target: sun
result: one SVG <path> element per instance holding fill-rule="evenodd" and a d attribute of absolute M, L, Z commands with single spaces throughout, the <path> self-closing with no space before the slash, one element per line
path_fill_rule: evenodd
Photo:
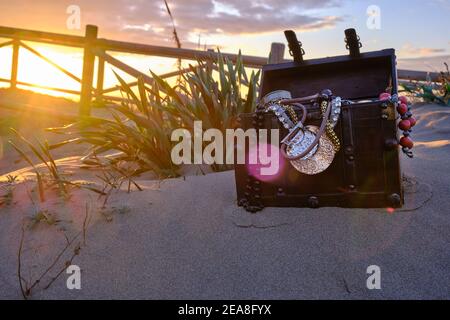
<path fill-rule="evenodd" d="M 35 87 L 30 87 L 19 84 L 24 83 L 37 85 L 41 87 L 55 88 L 59 88 L 67 90 L 80 91 L 80 83 L 65 74 L 24 47 L 20 47 L 19 54 L 18 77 L 18 88 L 23 88 L 30 89 L 34 91 L 59 96 L 67 96 L 69 94 Z M 24 43 L 54 63 L 60 66 L 75 76 L 80 78 L 82 63 L 82 50 L 66 49 L 49 45 L 38 44 L 31 42 Z M 3 79 L 10 79 L 10 75 L 12 55 L 12 47 L 11 46 L 0 49 L 0 59 L 5 62 L 0 66 L 0 77 Z M 3 86 L 8 86 L 8 83 L 3 82 Z"/>
<path fill-rule="evenodd" d="M 33 53 L 25 47 L 20 47 L 19 54 L 18 77 L 18 88 L 22 88 L 45 94 L 64 97 L 78 100 L 81 85 L 75 78 L 81 79 L 82 68 L 83 64 L 83 50 L 75 48 L 66 48 L 59 46 L 42 44 L 31 42 L 23 42 L 37 52 L 46 59 L 59 66 L 72 75 L 72 77 L 66 74 L 50 63 Z M 119 54 L 114 56 L 144 73 L 149 73 L 150 69 L 159 75 L 174 70 L 176 63 L 176 59 L 157 57 L 151 57 L 127 54 Z M 0 48 L 0 79 L 5 80 L 0 82 L 0 86 L 5 87 L 9 86 L 8 80 L 11 76 L 12 46 Z M 107 65 L 105 71 L 104 88 L 113 87 L 118 85 L 117 79 L 114 74 L 113 70 L 127 81 L 135 81 L 133 78 L 119 70 Z M 96 62 L 93 85 L 96 86 L 97 76 L 97 62 Z M 74 91 L 74 93 L 61 92 L 53 89 L 62 89 L 68 91 Z M 110 95 L 121 95 L 117 92 L 114 92 Z M 37 87 L 30 86 L 27 84 L 37 85 Z"/>

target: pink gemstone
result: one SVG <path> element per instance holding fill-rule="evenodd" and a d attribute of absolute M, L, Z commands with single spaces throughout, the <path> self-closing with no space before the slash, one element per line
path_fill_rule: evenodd
<path fill-rule="evenodd" d="M 402 103 L 398 106 L 397 105 L 397 110 L 400 115 L 404 115 L 408 110 L 408 108 L 406 104 Z"/>
<path fill-rule="evenodd" d="M 411 127 L 410 121 L 408 120 L 403 120 L 401 121 L 400 121 L 398 126 L 401 130 L 405 131 L 410 129 Z"/>
<path fill-rule="evenodd" d="M 391 97 L 392 96 L 388 93 L 381 93 L 379 97 L 379 99 L 383 101 L 385 100 L 389 100 Z"/>
<path fill-rule="evenodd" d="M 399 99 L 400 102 L 404 104 L 408 105 L 408 101 L 407 97 L 403 96 L 400 96 Z"/>
<path fill-rule="evenodd" d="M 414 144 L 413 145 L 413 141 L 408 137 L 403 136 L 400 140 L 400 145 L 402 145 L 402 146 L 407 148 L 412 149 Z"/>

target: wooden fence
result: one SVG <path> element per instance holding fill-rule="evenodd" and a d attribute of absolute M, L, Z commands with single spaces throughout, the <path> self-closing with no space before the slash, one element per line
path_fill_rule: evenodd
<path fill-rule="evenodd" d="M 116 100 L 121 99 L 107 94 L 119 90 L 119 86 L 104 88 L 104 80 L 105 62 L 136 78 L 141 76 L 146 84 L 151 85 L 153 81 L 151 77 L 135 69 L 112 56 L 107 52 L 117 52 L 190 60 L 214 61 L 218 59 L 218 53 L 212 50 L 204 51 L 157 46 L 98 38 L 98 27 L 93 25 L 86 25 L 85 36 L 78 36 L 5 27 L 0 26 L 0 38 L 12 39 L 0 44 L 0 47 L 12 46 L 12 63 L 10 79 L 0 79 L 0 82 L 9 82 L 12 89 L 18 85 L 43 89 L 72 94 L 80 95 L 80 115 L 89 115 L 93 97 L 98 101 L 107 100 Z M 22 81 L 18 81 L 19 48 L 24 48 L 62 72 L 67 76 L 80 83 L 80 91 L 43 86 Z M 46 57 L 22 41 L 43 43 L 83 49 L 83 65 L 81 79 Z M 242 56 L 243 64 L 248 67 L 260 68 L 267 63 L 277 63 L 284 62 L 284 44 L 272 43 L 269 58 L 252 56 Z M 405 70 L 398 70 L 398 78 L 403 79 L 425 81 L 429 79 L 437 81 L 439 74 Z M 160 75 L 163 79 L 177 76 L 188 71 L 188 68 Z M 238 59 L 236 54 L 221 53 L 223 56 L 234 62 Z M 94 71 L 96 58 L 98 59 L 97 68 L 97 82 L 94 88 Z M 137 81 L 130 83 L 131 87 L 137 85 Z"/>

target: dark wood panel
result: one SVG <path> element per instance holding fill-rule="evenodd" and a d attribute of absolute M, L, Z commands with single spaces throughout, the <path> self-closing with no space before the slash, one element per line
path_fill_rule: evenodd
<path fill-rule="evenodd" d="M 367 59 L 349 59 L 342 61 L 335 62 L 329 61 L 322 64 L 307 64 L 303 65 L 293 64 L 289 67 L 282 65 L 277 69 L 273 67 L 267 70 L 263 67 L 264 76 L 261 91 L 262 95 L 275 90 L 279 90 L 283 89 L 291 92 L 293 96 L 306 96 L 320 91 L 326 88 L 331 89 L 335 94 L 347 99 L 360 99 L 378 96 L 379 92 L 384 92 L 388 86 L 392 83 L 392 74 L 391 56 L 372 57 Z"/>

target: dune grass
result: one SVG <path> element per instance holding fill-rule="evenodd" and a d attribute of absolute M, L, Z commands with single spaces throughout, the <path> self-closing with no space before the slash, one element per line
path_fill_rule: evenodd
<path fill-rule="evenodd" d="M 78 122 L 59 128 L 48 128 L 51 132 L 76 135 L 70 142 L 83 142 L 91 145 L 91 150 L 86 158 L 94 164 L 99 164 L 97 160 L 102 153 L 115 151 L 121 152 L 110 162 L 119 168 L 121 164 L 135 169 L 126 171 L 128 176 L 132 177 L 151 170 L 161 178 L 180 176 L 180 168 L 172 163 L 171 152 L 174 143 L 170 139 L 173 129 L 185 128 L 193 132 L 193 122 L 199 120 L 203 121 L 203 129 L 215 128 L 224 132 L 227 128 L 233 128 L 238 114 L 255 110 L 260 72 L 253 72 L 248 76 L 240 54 L 235 64 L 220 55 L 218 61 L 207 63 L 198 61 L 198 66 L 190 66 L 190 72 L 183 75 L 182 79 L 173 86 L 152 72 L 153 84 L 149 88 L 142 78 L 138 79 L 137 92 L 133 91 L 130 86 L 116 73 L 124 100 L 120 105 L 108 106 L 112 119 L 101 119 L 93 117 L 84 117 Z M 224 167 L 211 166 L 214 171 L 224 170 Z"/>
<path fill-rule="evenodd" d="M 36 176 L 38 194 L 40 202 L 45 202 L 46 198 L 45 191 L 49 189 L 57 189 L 65 200 L 70 197 L 70 187 L 84 188 L 102 195 L 105 193 L 98 189 L 88 186 L 79 184 L 66 179 L 63 173 L 59 169 L 54 158 L 51 153 L 52 146 L 49 145 L 47 141 L 43 143 L 37 140 L 33 143 L 27 139 L 14 129 L 10 128 L 16 137 L 16 141 L 10 140 L 9 143 L 17 152 L 22 160 L 31 166 Z M 18 142 L 27 147 L 35 157 L 44 165 L 43 168 L 38 167 L 22 146 L 19 146 Z M 69 142 L 65 142 L 60 145 L 68 143 Z"/>

